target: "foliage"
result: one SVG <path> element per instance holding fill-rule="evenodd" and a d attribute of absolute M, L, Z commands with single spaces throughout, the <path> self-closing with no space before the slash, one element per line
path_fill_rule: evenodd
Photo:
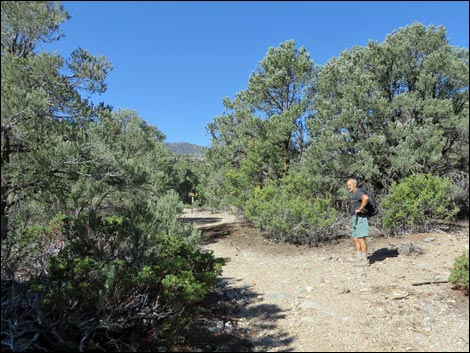
<path fill-rule="evenodd" d="M 444 27 L 426 26 L 416 23 L 393 32 L 381 43 L 371 40 L 365 48 L 357 46 L 341 52 L 339 56 L 328 61 L 319 74 L 315 103 L 316 113 L 314 118 L 307 121 L 311 143 L 303 158 L 304 168 L 311 174 L 318 175 L 325 188 L 338 188 L 338 183 L 351 176 L 367 181 L 375 191 L 388 193 L 391 182 L 399 182 L 405 177 L 419 173 L 429 173 L 440 176 L 457 171 L 465 171 L 468 175 L 468 50 L 449 46 Z"/>
<path fill-rule="evenodd" d="M 72 52 L 70 59 L 66 61 L 56 53 L 36 52 L 36 46 L 43 41 L 47 42 L 61 38 L 57 27 L 69 16 L 57 2 L 16 2 L 8 1 L 2 3 L 2 50 L 1 54 L 2 86 L 1 102 L 2 146 L 1 155 L 2 177 L 1 200 L 2 210 L 2 241 L 7 234 L 10 223 L 16 221 L 17 208 L 27 201 L 34 201 L 37 196 L 53 194 L 61 197 L 67 194 L 67 188 L 71 173 L 76 174 L 81 160 L 75 160 L 79 154 L 79 147 L 86 128 L 96 115 L 96 109 L 86 100 L 81 98 L 80 91 L 91 93 L 103 93 L 106 88 L 104 81 L 111 68 L 111 64 L 104 58 L 91 56 L 88 52 L 80 48 Z"/>
<path fill-rule="evenodd" d="M 191 224 L 183 224 L 178 220 L 178 216 L 182 211 L 184 206 L 180 199 L 179 195 L 174 190 L 170 190 L 159 199 L 157 203 L 149 203 L 147 209 L 149 213 L 147 218 L 145 221 L 147 237 L 148 240 L 155 241 L 150 234 L 167 235 L 173 235 L 185 240 L 188 243 L 195 245 L 199 244 L 200 240 L 200 232 Z"/>
<path fill-rule="evenodd" d="M 298 172 L 309 180 L 309 189 L 303 189 L 292 195 L 292 200 L 284 200 L 284 204 L 295 203 L 295 195 L 308 193 L 310 189 L 322 195 L 330 194 L 332 207 L 347 211 L 341 190 L 346 180 L 352 176 L 361 181 L 362 187 L 375 192 L 379 199 L 390 193 L 392 184 L 401 182 L 410 175 L 429 174 L 441 177 L 452 176 L 453 183 L 462 189 L 449 189 L 453 201 L 458 202 L 461 209 L 469 209 L 465 191 L 468 187 L 468 49 L 449 46 L 445 28 L 414 23 L 389 34 L 382 43 L 371 41 L 364 47 L 357 46 L 344 51 L 321 67 L 316 68 L 304 48 L 297 50 L 293 41 L 284 42 L 277 48 L 271 48 L 250 77 L 247 89 L 238 93 L 233 101 L 224 99 L 225 112 L 207 126 L 213 138 L 208 153 L 209 174 L 203 182 L 211 187 L 210 203 L 235 205 L 246 212 L 262 227 L 267 227 L 266 221 L 259 220 L 259 215 L 269 209 L 273 216 L 271 189 L 282 185 L 284 177 Z M 432 217 L 445 216 L 441 212 Z"/>
<path fill-rule="evenodd" d="M 294 41 L 290 39 L 275 48 L 271 47 L 250 77 L 247 89 L 238 93 L 232 102 L 227 98 L 223 101 L 226 109 L 223 115 L 217 117 L 207 126 L 212 138 L 212 144 L 207 153 L 209 175 L 204 178 L 204 188 L 208 189 L 208 204 L 233 205 L 243 209 L 246 202 L 252 197 L 254 190 L 263 188 L 272 183 L 276 184 L 289 173 L 290 166 L 298 160 L 305 146 L 305 121 L 309 115 L 308 107 L 313 99 L 316 70 L 308 52 L 303 48 L 296 48 Z"/>
<path fill-rule="evenodd" d="M 241 173 L 240 178 L 254 187 L 266 184 L 271 180 L 278 180 L 288 173 L 289 165 L 298 158 L 305 145 L 305 120 L 308 115 L 307 107 L 313 98 L 315 69 L 308 52 L 303 48 L 296 49 L 294 41 L 290 40 L 282 43 L 276 48 L 271 47 L 250 78 L 247 89 L 238 93 L 233 101 L 224 98 L 225 112 L 208 125 L 212 138 L 212 145 L 208 152 L 208 160 L 227 172 Z"/>
<path fill-rule="evenodd" d="M 205 193 L 201 191 L 201 186 L 204 176 L 207 172 L 207 162 L 203 159 L 184 157 L 176 157 L 171 168 L 171 172 L 174 184 L 173 188 L 178 194 L 180 198 L 184 203 L 189 204 L 191 203 L 191 197 L 189 193 L 196 191 L 198 195 L 197 200 L 204 199 Z"/>
<path fill-rule="evenodd" d="M 45 347 L 49 350 L 63 349 L 74 350 L 139 350 L 145 347 L 170 346 L 182 340 L 181 330 L 198 310 L 198 303 L 207 296 L 221 272 L 223 260 L 215 258 L 211 252 L 202 251 L 198 246 L 188 242 L 183 237 L 172 235 L 154 236 L 155 241 L 136 252 L 128 251 L 133 239 L 140 238 L 134 233 L 140 230 L 132 226 L 132 221 L 118 216 L 102 218 L 92 215 L 86 216 L 61 218 L 61 226 L 54 230 L 68 240 L 64 248 L 51 260 L 46 281 L 32 287 L 42 299 L 34 320 L 38 336 L 30 348 Z"/>
<path fill-rule="evenodd" d="M 328 197 L 320 197 L 308 194 L 299 193 L 299 185 L 303 184 L 304 180 L 297 175 L 285 177 L 279 187 L 273 183 L 268 185 L 262 189 L 260 188 L 255 189 L 251 197 L 247 201 L 244 206 L 244 211 L 247 218 L 253 222 L 255 226 L 259 227 L 267 232 L 269 237 L 279 241 L 300 244 L 317 245 L 332 236 L 330 227 L 334 224 L 336 217 L 336 212 L 331 206 L 331 199 Z"/>
<path fill-rule="evenodd" d="M 198 190 L 199 194 L 199 200 L 203 200 L 204 204 L 210 208 L 215 209 L 220 209 L 227 205 L 234 204 L 230 199 L 230 196 L 227 192 L 225 176 L 223 170 L 211 169 L 208 167 L 205 172 L 201 177 L 201 183 Z"/>
<path fill-rule="evenodd" d="M 249 219 L 276 240 L 315 245 L 332 236 L 332 226 L 345 199 L 344 181 L 352 175 L 370 184 L 365 187 L 389 194 L 381 205 L 385 214 L 384 222 L 390 232 L 427 228 L 434 219 L 453 217 L 458 210 L 453 200 L 468 204 L 468 124 L 468 50 L 449 46 L 444 28 L 414 24 L 388 35 L 383 43 L 374 42 L 344 51 L 318 71 L 304 47 L 297 49 L 293 40 L 269 50 L 249 79 L 247 89 L 224 101 L 225 111 L 207 126 L 213 140 L 204 163 L 177 160 L 163 143 L 166 136 L 155 127 L 147 124 L 135 111 L 91 104 L 84 96 L 106 91 L 106 78 L 113 66 L 104 57 L 96 57 L 80 47 L 67 58 L 37 50 L 40 44 L 61 38 L 59 25 L 70 17 L 57 2 L 25 2 L 3 1 L 2 5 L 1 78 L 1 168 L 2 344 L 12 350 L 151 350 L 161 344 L 169 347 L 184 338 L 180 335 L 219 276 L 223 262 L 198 247 L 200 233 L 192 226 L 177 221 L 188 191 L 196 186 L 202 200 L 215 207 L 234 205 L 243 210 Z M 3 291 L 3 282 L 21 286 L 21 299 L 13 290 Z M 462 187 L 456 191 L 449 180 Z"/>
<path fill-rule="evenodd" d="M 2 19 L 1 27 L 2 39 L 2 56 L 6 53 L 11 53 L 23 58 L 30 54 L 35 48 L 38 42 L 51 42 L 57 40 L 63 36 L 58 26 L 63 22 L 69 19 L 68 13 L 64 11 L 59 2 L 49 2 L 45 1 L 29 2 L 4 1 L 1 5 Z"/>
<path fill-rule="evenodd" d="M 232 103 L 228 98 L 224 99 L 224 105 L 227 109 L 233 111 L 217 117 L 208 125 L 208 129 L 212 137 L 212 144 L 206 154 L 209 173 L 203 177 L 203 188 L 209 205 L 218 207 L 237 203 L 236 196 L 230 182 L 227 177 L 231 177 L 233 173 L 237 173 L 243 160 L 247 157 L 247 148 L 249 144 L 259 133 L 262 123 L 261 119 L 252 115 L 249 107 L 239 95 Z"/>
<path fill-rule="evenodd" d="M 47 274 L 47 269 L 50 257 L 56 255 L 64 245 L 65 240 L 62 235 L 58 230 L 67 217 L 63 214 L 59 214 L 53 218 L 47 226 L 34 225 L 23 228 L 18 227 L 11 231 L 8 236 L 2 243 L 2 278 L 14 278 L 16 275 L 22 278 L 28 278 L 41 277 Z"/>
<path fill-rule="evenodd" d="M 462 255 L 455 258 L 453 267 L 450 272 L 449 281 L 454 284 L 456 288 L 461 290 L 468 295 L 469 293 L 469 255 L 468 251 Z"/>
<path fill-rule="evenodd" d="M 400 184 L 393 183 L 388 194 L 382 202 L 381 206 L 384 212 L 383 227 L 392 234 L 406 230 L 419 231 L 424 231 L 428 230 L 433 221 L 441 219 L 448 220 L 457 214 L 459 210 L 455 205 L 451 197 L 452 184 L 449 179 L 444 179 L 428 174 L 418 174 L 404 179 Z"/>
<path fill-rule="evenodd" d="M 273 125 L 275 131 L 272 136 L 273 142 L 284 148 L 285 167 L 288 167 L 291 160 L 295 155 L 301 152 L 304 147 L 305 129 L 305 121 L 308 116 L 308 106 L 312 103 L 313 95 L 315 91 L 314 84 L 316 70 L 309 54 L 304 47 L 297 49 L 294 40 L 289 40 L 282 43 L 276 48 L 270 47 L 264 58 L 259 64 L 256 71 L 250 75 L 247 91 L 239 93 L 250 106 L 268 120 L 276 119 L 277 123 Z M 271 132 L 271 129 L 266 129 Z"/>
<path fill-rule="evenodd" d="M 112 66 L 104 57 L 95 57 L 80 47 L 67 60 L 57 54 L 38 51 L 39 44 L 62 37 L 57 27 L 69 17 L 58 2 L 2 2 L 2 88 L 1 103 L 2 143 L 1 147 L 2 185 L 2 346 L 15 350 L 113 350 L 122 351 L 151 350 L 162 344 L 169 347 L 181 340 L 184 327 L 191 321 L 200 301 L 207 295 L 221 271 L 222 261 L 198 247 L 200 233 L 193 226 L 178 222 L 177 217 L 183 206 L 176 191 L 184 189 L 171 152 L 163 145 L 164 135 L 156 127 L 149 125 L 134 111 L 125 109 L 114 110 L 103 103 L 94 106 L 83 96 L 106 91 L 105 80 Z M 3 285 L 7 280 L 9 289 L 3 292 Z M 19 299 L 14 288 L 21 288 Z"/>

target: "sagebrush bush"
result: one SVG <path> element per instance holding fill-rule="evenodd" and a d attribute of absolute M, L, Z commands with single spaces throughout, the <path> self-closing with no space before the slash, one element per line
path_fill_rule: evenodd
<path fill-rule="evenodd" d="M 268 236 L 277 241 L 287 242 L 297 244 L 317 245 L 329 236 L 329 227 L 332 226 L 336 218 L 336 211 L 331 205 L 331 200 L 327 198 L 314 197 L 310 195 L 300 195 L 292 185 L 295 181 L 287 177 L 283 182 L 280 187 L 270 184 L 262 189 L 256 188 L 245 204 L 244 209 L 245 214 L 255 225 L 268 233 Z"/>
<path fill-rule="evenodd" d="M 420 174 L 407 177 L 399 184 L 393 183 L 390 189 L 390 193 L 385 197 L 381 204 L 384 213 L 383 222 L 383 226 L 386 231 L 392 234 L 409 231 L 427 231 L 432 224 L 438 220 L 448 220 L 453 218 L 459 211 L 451 196 L 453 187 L 450 180 L 446 178 L 442 178 L 428 174 Z"/>
<path fill-rule="evenodd" d="M 452 267 L 449 278 L 449 281 L 454 284 L 455 288 L 459 289 L 463 291 L 468 295 L 469 293 L 469 253 L 467 252 L 462 255 L 455 258 L 453 267 Z"/>

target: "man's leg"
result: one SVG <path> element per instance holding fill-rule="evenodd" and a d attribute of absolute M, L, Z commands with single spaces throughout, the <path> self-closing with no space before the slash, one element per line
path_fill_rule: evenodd
<path fill-rule="evenodd" d="M 362 259 L 361 246 L 360 242 L 358 240 L 357 235 L 358 222 L 359 220 L 357 216 L 353 216 L 351 220 L 352 220 L 352 238 L 353 242 L 356 252 L 356 260 L 360 260 Z"/>
<path fill-rule="evenodd" d="M 356 266 L 364 267 L 369 265 L 369 263 L 367 257 L 367 245 L 365 237 L 361 237 L 363 238 L 357 238 L 357 244 L 358 242 L 360 248 L 360 252 L 358 253 L 358 257 L 357 261 L 355 265 Z"/>
<path fill-rule="evenodd" d="M 355 266 L 368 266 L 367 253 L 367 243 L 365 238 L 368 236 L 368 220 L 365 218 L 361 218 L 357 217 L 354 225 L 353 226 L 353 237 L 355 240 L 358 261 Z"/>
<path fill-rule="evenodd" d="M 362 258 L 362 254 L 361 245 L 358 239 L 359 238 L 354 237 L 352 238 L 356 252 L 356 259 L 358 259 L 358 260 Z"/>
<path fill-rule="evenodd" d="M 366 218 L 359 218 L 357 224 L 357 235 L 361 253 L 361 257 L 363 261 L 368 263 L 367 258 L 367 245 L 366 238 L 369 234 L 368 219 Z"/>
<path fill-rule="evenodd" d="M 359 245 L 359 250 L 362 254 L 362 258 L 365 259 L 367 259 L 367 246 L 366 237 L 361 237 L 363 238 L 357 238 L 357 241 Z"/>

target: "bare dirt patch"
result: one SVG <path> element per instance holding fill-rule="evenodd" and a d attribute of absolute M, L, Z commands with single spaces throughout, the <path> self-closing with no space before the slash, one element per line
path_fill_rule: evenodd
<path fill-rule="evenodd" d="M 316 248 L 274 243 L 265 239 L 259 231 L 241 224 L 233 215 L 213 214 L 200 214 L 206 221 L 197 222 L 198 214 L 194 210 L 192 218 L 203 230 L 205 242 L 202 246 L 227 260 L 219 288 L 212 299 L 213 315 L 211 319 L 213 330 L 220 338 L 218 351 L 439 351 L 469 351 L 469 298 L 446 283 L 455 258 L 468 250 L 468 223 L 446 233 L 418 233 L 397 239 L 373 237 L 369 239 L 369 268 L 353 267 L 354 250 L 350 239 L 342 239 L 333 244 Z M 211 218 L 220 218 L 216 223 Z"/>

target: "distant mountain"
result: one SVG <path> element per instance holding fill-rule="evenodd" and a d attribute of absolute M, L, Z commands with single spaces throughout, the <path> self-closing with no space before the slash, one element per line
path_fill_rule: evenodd
<path fill-rule="evenodd" d="M 164 145 L 172 151 L 175 155 L 179 155 L 198 156 L 202 157 L 204 154 L 205 147 L 200 146 L 193 144 L 192 144 L 185 142 L 180 142 L 176 143 L 164 143 Z"/>

